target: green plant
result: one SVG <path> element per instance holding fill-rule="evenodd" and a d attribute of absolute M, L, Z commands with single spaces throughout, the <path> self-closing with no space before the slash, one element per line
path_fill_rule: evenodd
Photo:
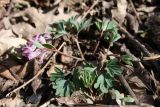
<path fill-rule="evenodd" d="M 56 91 L 55 95 L 58 96 L 70 96 L 73 91 L 74 91 L 75 87 L 73 82 L 71 81 L 69 80 L 71 79 L 65 79 L 65 74 L 64 76 L 63 70 L 62 70 L 58 68 L 56 68 L 55 73 L 54 72 L 51 76 L 51 81 L 53 81 L 53 89 L 57 90 Z"/>
<path fill-rule="evenodd" d="M 129 95 L 125 96 L 123 95 L 125 94 L 121 93 L 117 90 L 112 89 L 110 92 L 111 92 L 112 98 L 113 99 L 115 99 L 119 106 L 120 105 L 125 105 L 125 103 L 130 103 L 134 102 L 134 99 L 130 96 Z"/>
<path fill-rule="evenodd" d="M 132 61 L 133 61 L 133 57 L 131 55 L 127 54 L 126 55 L 122 55 L 121 57 L 121 61 L 126 64 L 132 66 L 133 66 Z"/>
<path fill-rule="evenodd" d="M 94 65 L 86 64 L 84 68 L 80 71 L 78 72 L 80 73 L 79 78 L 83 83 L 83 85 L 87 88 L 91 88 L 91 87 L 95 81 L 96 77 L 97 77 L 96 74 L 96 67 L 92 66 Z"/>
<path fill-rule="evenodd" d="M 55 95 L 60 96 L 67 96 L 71 95 L 74 91 L 78 90 L 82 90 L 87 92 L 91 92 L 95 91 L 101 94 L 101 93 L 104 94 L 110 92 L 111 90 L 114 94 L 113 96 L 117 99 L 117 103 L 119 103 L 118 101 L 127 102 L 126 100 L 130 101 L 131 103 L 132 99 L 131 100 L 129 96 L 125 97 L 116 90 L 112 91 L 114 86 L 115 81 L 117 76 L 122 75 L 123 70 L 122 69 L 123 66 L 120 65 L 125 64 L 133 66 L 132 62 L 133 58 L 129 55 L 123 55 L 119 58 L 109 59 L 108 56 L 105 60 L 107 61 L 104 63 L 103 69 L 99 71 L 97 70 L 97 66 L 87 62 L 83 63 L 83 66 L 77 67 L 79 66 L 75 67 L 72 71 L 68 71 L 70 72 L 70 76 L 66 75 L 66 73 L 62 70 L 57 68 L 55 73 L 52 74 L 51 79 L 53 85 L 53 89 L 55 89 L 56 90 Z M 69 20 L 65 21 L 64 20 L 57 23 L 55 23 L 55 30 L 54 28 L 52 32 L 53 32 L 56 38 L 59 37 L 70 34 L 76 36 L 78 36 L 81 31 L 86 29 L 90 27 L 92 24 L 92 19 L 84 20 L 78 19 L 78 17 L 71 17 Z M 99 20 L 94 23 L 97 27 L 101 34 L 101 38 L 103 38 L 107 43 L 108 41 L 109 46 L 107 51 L 109 51 L 110 47 L 113 46 L 114 42 L 115 42 L 121 38 L 121 37 L 118 32 L 118 29 L 116 25 L 113 21 L 109 20 L 105 20 L 101 21 Z M 42 45 L 50 49 L 54 47 L 51 44 L 51 46 L 47 44 Z M 77 41 L 78 38 L 75 37 Z M 96 47 L 100 44 L 96 43 L 98 44 Z"/>
<path fill-rule="evenodd" d="M 101 92 L 106 93 L 108 93 L 109 89 L 113 87 L 113 82 L 115 79 L 115 75 L 121 75 L 122 71 L 119 65 L 118 64 L 118 60 L 114 59 L 112 59 L 108 61 L 107 60 L 105 69 L 104 73 L 99 75 L 97 79 L 97 81 L 94 85 L 94 88 L 98 89 L 99 88 Z"/>

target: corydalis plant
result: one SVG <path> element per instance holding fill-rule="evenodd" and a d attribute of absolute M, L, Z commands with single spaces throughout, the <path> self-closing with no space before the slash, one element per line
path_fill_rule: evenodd
<path fill-rule="evenodd" d="M 44 35 L 44 36 L 40 34 L 36 34 L 38 35 L 33 36 L 22 49 L 22 55 L 26 57 L 27 58 L 29 59 L 27 60 L 31 60 L 35 58 L 39 58 L 39 62 L 42 63 L 45 57 L 47 57 L 49 53 L 50 55 L 51 51 L 48 51 L 44 45 L 45 43 L 46 45 L 46 39 L 50 38 L 49 37 L 48 35 Z"/>

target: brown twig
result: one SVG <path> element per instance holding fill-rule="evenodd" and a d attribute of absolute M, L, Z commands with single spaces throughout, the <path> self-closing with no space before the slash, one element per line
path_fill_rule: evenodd
<path fill-rule="evenodd" d="M 51 60 L 49 59 L 56 56 L 57 55 L 57 51 L 56 53 L 52 54 L 46 63 L 42 68 L 42 69 L 39 70 L 36 75 L 26 82 L 12 91 L 7 94 L 6 96 L 8 96 L 14 92 L 18 91 L 19 90 L 24 87 L 30 83 L 35 79 L 42 73 L 43 73 L 46 67 L 47 67 Z M 63 42 L 59 48 L 58 51 L 65 45 L 65 42 Z"/>
<path fill-rule="evenodd" d="M 142 60 L 146 61 L 151 60 L 159 60 L 160 59 L 160 55 L 154 55 L 156 56 L 145 57 L 144 56 Z"/>
<path fill-rule="evenodd" d="M 13 0 L 10 0 L 9 6 L 7 12 L 8 17 L 9 16 L 11 12 L 13 3 Z"/>
<path fill-rule="evenodd" d="M 141 49 L 146 56 L 151 56 L 151 53 L 147 50 L 149 49 L 146 49 L 144 45 L 139 42 L 139 41 L 134 38 L 134 36 L 133 36 L 123 27 L 115 20 L 114 20 L 122 33 L 124 33 L 127 39 L 128 38 L 130 40 Z"/>
<path fill-rule="evenodd" d="M 82 61 L 84 59 L 73 56 L 65 54 L 64 53 L 57 50 L 54 50 L 54 52 L 56 52 L 67 57 L 68 57 L 79 60 L 80 61 Z"/>
<path fill-rule="evenodd" d="M 97 44 L 96 45 L 95 50 L 94 48 L 93 54 L 95 54 L 99 46 L 100 42 L 101 39 L 103 35 L 103 30 L 100 35 L 100 39 L 99 39 Z"/>
<path fill-rule="evenodd" d="M 130 95 L 134 98 L 136 104 L 139 105 L 140 103 L 137 98 L 136 96 L 127 82 L 123 76 L 124 75 L 120 75 L 119 78 L 122 83 L 128 91 Z"/>
<path fill-rule="evenodd" d="M 85 59 L 81 49 L 77 38 L 75 38 L 75 41 L 79 51 L 81 55 L 81 57 L 84 61 Z"/>
<path fill-rule="evenodd" d="M 82 17 L 83 20 L 91 11 L 101 0 L 97 0 L 95 1 L 94 2 L 90 8 L 89 8 L 87 12 L 84 12 L 83 16 Z"/>
<path fill-rule="evenodd" d="M 140 24 L 142 24 L 142 22 L 136 10 L 132 1 L 133 0 L 129 0 L 130 3 L 132 7 L 137 19 Z"/>
<path fill-rule="evenodd" d="M 55 100 L 55 98 L 52 98 L 40 106 L 38 107 L 48 107 L 49 106 L 51 102 Z"/>

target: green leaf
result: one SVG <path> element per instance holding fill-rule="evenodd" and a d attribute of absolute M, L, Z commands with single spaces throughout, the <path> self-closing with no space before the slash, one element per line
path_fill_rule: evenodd
<path fill-rule="evenodd" d="M 83 30 L 92 25 L 91 21 L 92 19 L 91 18 L 87 20 L 86 21 L 82 20 L 78 22 L 79 26 L 79 28 L 77 30 L 78 33 Z"/>
<path fill-rule="evenodd" d="M 85 87 L 88 88 L 92 86 L 96 78 L 96 72 L 95 74 L 96 67 L 87 67 L 89 66 L 85 67 L 80 71 L 80 77 L 79 77 L 82 81 Z"/>
<path fill-rule="evenodd" d="M 55 47 L 53 45 L 49 44 L 43 44 L 44 47 L 49 49 L 53 49 Z"/>
<path fill-rule="evenodd" d="M 78 33 L 90 26 L 92 25 L 91 20 L 91 18 L 87 20 L 83 20 L 83 19 L 78 20 L 78 17 L 76 16 L 74 17 L 72 17 L 66 22 L 67 24 L 70 28 L 74 28 L 77 32 Z"/>
<path fill-rule="evenodd" d="M 110 20 L 106 21 L 107 25 L 106 30 L 116 29 L 115 28 L 117 27 L 115 23 L 112 21 L 108 21 Z"/>
<path fill-rule="evenodd" d="M 56 82 L 53 86 L 53 87 L 56 91 L 55 95 L 60 96 L 70 96 L 71 94 L 74 90 L 74 86 L 73 82 L 70 82 L 72 81 L 61 79 L 63 80 L 60 80 L 56 81 Z"/>
<path fill-rule="evenodd" d="M 64 79 L 65 76 L 64 75 L 63 71 L 61 69 L 57 68 L 55 68 L 55 73 L 52 73 L 50 79 L 51 81 L 55 81 L 60 79 Z"/>
<path fill-rule="evenodd" d="M 126 55 L 122 55 L 121 59 L 123 63 L 124 63 L 128 65 L 133 66 L 132 60 L 133 62 L 133 57 L 131 55 L 127 54 Z"/>
<path fill-rule="evenodd" d="M 97 27 L 100 32 L 102 28 L 101 29 L 102 25 L 102 22 L 97 21 L 96 23 L 95 21 L 96 27 Z"/>
<path fill-rule="evenodd" d="M 116 33 L 115 31 L 111 37 L 111 42 L 115 42 L 119 40 L 121 37 L 117 32 Z"/>
<path fill-rule="evenodd" d="M 107 28 L 109 23 L 110 23 L 110 20 L 103 20 L 102 23 L 102 28 L 101 26 L 102 30 L 103 31 L 105 31 L 109 29 Z"/>
<path fill-rule="evenodd" d="M 40 49 L 44 48 L 44 46 L 38 42 L 36 42 L 34 41 L 33 43 L 36 47 Z"/>
<path fill-rule="evenodd" d="M 102 93 L 108 93 L 109 89 L 113 86 L 113 78 L 108 75 L 102 74 L 100 75 L 99 75 L 95 84 L 94 83 L 94 88 L 97 89 L 99 88 Z"/>
<path fill-rule="evenodd" d="M 131 96 L 127 95 L 129 96 L 123 98 L 123 101 L 126 102 L 130 103 L 134 102 L 134 100 Z"/>
<path fill-rule="evenodd" d="M 100 77 L 99 75 L 97 81 L 94 85 L 94 88 L 97 89 L 100 85 L 101 84 L 105 83 L 104 82 L 104 77 L 101 73 Z"/>
<path fill-rule="evenodd" d="M 115 76 L 113 75 L 121 75 L 122 71 L 121 67 L 118 65 L 118 60 L 114 59 L 111 59 L 106 63 L 107 67 L 106 65 L 105 69 L 110 76 L 113 77 Z"/>
<path fill-rule="evenodd" d="M 56 23 L 54 23 L 55 29 L 52 29 L 53 34 L 54 32 L 55 37 L 52 39 L 55 39 L 67 34 L 68 34 L 65 29 L 65 24 L 67 23 L 63 20 L 60 21 Z"/>

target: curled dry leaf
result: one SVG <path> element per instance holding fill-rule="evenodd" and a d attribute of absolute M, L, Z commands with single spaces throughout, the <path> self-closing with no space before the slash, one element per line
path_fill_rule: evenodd
<path fill-rule="evenodd" d="M 127 9 L 127 1 L 125 0 L 117 0 L 117 9 L 112 9 L 111 11 L 113 19 L 114 17 L 121 25 L 124 21 L 125 17 L 127 13 L 126 11 Z"/>

